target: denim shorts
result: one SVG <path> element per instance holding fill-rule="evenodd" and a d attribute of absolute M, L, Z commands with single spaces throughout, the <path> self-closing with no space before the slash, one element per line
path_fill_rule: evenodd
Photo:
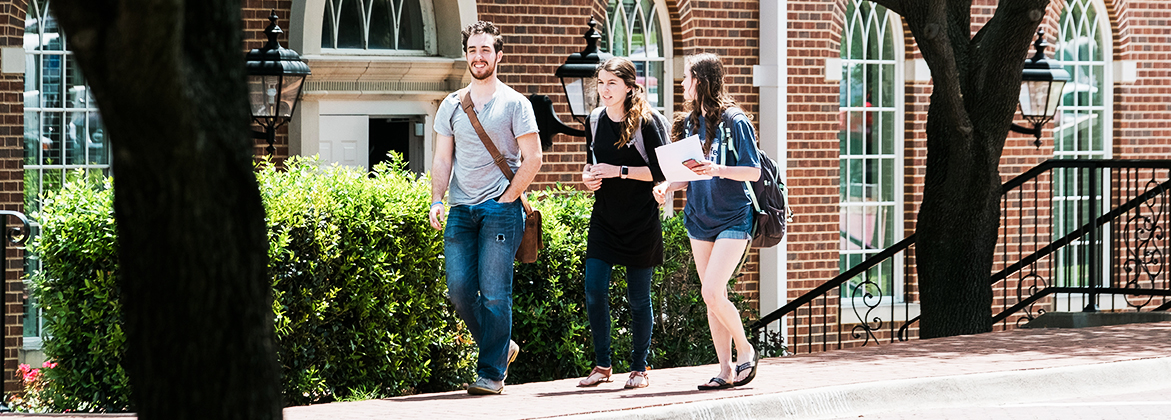
<path fill-rule="evenodd" d="M 750 208 L 748 217 L 743 222 L 724 230 L 717 234 L 714 238 L 710 237 L 701 238 L 694 236 L 690 230 L 688 230 L 688 238 L 708 242 L 714 242 L 720 239 L 736 239 L 740 240 L 751 239 L 751 231 L 753 226 L 754 218 Z"/>

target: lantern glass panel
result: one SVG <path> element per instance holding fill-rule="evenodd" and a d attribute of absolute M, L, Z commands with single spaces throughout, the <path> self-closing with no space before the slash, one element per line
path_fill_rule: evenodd
<path fill-rule="evenodd" d="M 1043 117 L 1046 121 L 1054 115 L 1063 95 L 1062 92 L 1066 82 L 1057 80 L 1050 82 L 1048 89 L 1048 95 Z"/>
<path fill-rule="evenodd" d="M 284 82 L 279 97 L 280 106 L 277 113 L 277 117 L 287 118 L 291 118 L 293 111 L 294 111 L 305 76 L 303 75 L 289 75 L 284 78 Z"/>
<path fill-rule="evenodd" d="M 570 108 L 571 113 L 575 116 L 580 115 L 585 115 L 584 106 L 583 78 L 571 77 L 562 77 L 563 86 Z"/>
<path fill-rule="evenodd" d="M 583 79 L 584 95 L 584 109 L 582 113 L 573 113 L 575 117 L 584 117 L 588 115 L 590 111 L 600 105 L 599 97 L 597 91 L 597 77 L 588 77 Z"/>
<path fill-rule="evenodd" d="M 266 75 L 262 76 L 252 75 L 248 77 L 248 84 L 250 107 L 252 116 L 257 118 L 274 117 L 277 99 L 279 94 L 279 88 L 281 79 L 281 75 Z"/>
<path fill-rule="evenodd" d="M 1035 118 L 1043 116 L 1044 112 L 1049 101 L 1049 81 L 1022 81 L 1019 100 L 1022 114 L 1024 118 L 1033 122 Z"/>
<path fill-rule="evenodd" d="M 570 112 L 575 117 L 585 117 L 590 111 L 598 106 L 598 99 L 596 81 L 596 77 L 564 77 L 563 75 L 562 80 L 567 99 L 570 105 Z"/>

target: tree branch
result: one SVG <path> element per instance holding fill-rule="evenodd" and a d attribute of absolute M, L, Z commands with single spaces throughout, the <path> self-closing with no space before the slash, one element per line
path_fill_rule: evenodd
<path fill-rule="evenodd" d="M 942 113 L 942 120 L 950 121 L 950 127 L 943 127 L 931 123 L 929 118 L 928 130 L 929 148 L 933 138 L 951 137 L 946 135 L 933 136 L 930 132 L 936 128 L 953 130 L 962 136 L 970 136 L 972 129 L 963 101 L 964 94 L 956 48 L 957 43 L 951 40 L 956 32 L 949 28 L 949 4 L 931 0 L 908 0 L 904 3 L 907 8 L 907 13 L 903 15 L 931 72 L 933 81 L 933 91 L 931 101 L 932 112 Z M 954 147 L 963 147 L 962 142 L 950 141 L 948 147 L 955 153 Z M 962 42 L 967 43 L 966 35 Z"/>
<path fill-rule="evenodd" d="M 94 49 L 106 44 L 105 40 L 109 35 L 109 27 L 106 23 L 116 21 L 117 16 L 120 12 L 120 5 L 117 1 L 107 0 L 58 0 L 53 3 L 53 14 L 57 17 L 62 29 L 69 41 L 71 51 L 78 56 L 80 62 L 95 62 L 88 68 L 83 68 L 88 77 L 103 77 L 108 72 L 104 62 L 95 58 L 89 59 L 82 57 L 94 57 L 97 53 Z"/>
<path fill-rule="evenodd" d="M 904 0 L 869 0 L 876 4 L 880 5 L 893 12 L 900 15 L 904 15 L 904 12 L 906 5 Z"/>
<path fill-rule="evenodd" d="M 961 88 L 965 93 L 971 87 L 966 84 L 971 66 L 970 62 L 971 58 L 971 17 L 972 9 L 971 0 L 948 0 L 946 3 L 947 17 L 946 25 L 949 37 L 955 56 L 958 75 L 961 82 Z"/>
<path fill-rule="evenodd" d="M 1036 29 L 1042 20 L 1048 0 L 1018 0 L 1009 2 L 1001 2 L 992 18 L 977 34 L 972 41 L 972 56 L 973 72 L 970 76 L 971 88 L 967 100 L 969 109 L 981 111 L 976 115 L 971 115 L 977 127 L 989 129 L 987 138 L 990 142 L 985 150 L 998 151 L 1003 148 L 1004 140 L 1016 110 L 1019 96 L 1019 88 L 1024 62 Z"/>

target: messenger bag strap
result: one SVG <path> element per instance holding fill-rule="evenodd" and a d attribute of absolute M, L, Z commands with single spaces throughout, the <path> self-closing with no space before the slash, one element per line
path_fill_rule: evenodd
<path fill-rule="evenodd" d="M 475 111 L 473 102 L 468 89 L 460 90 L 458 95 L 463 109 L 469 120 L 485 147 L 492 156 L 495 163 L 511 183 L 514 174 L 510 167 L 506 164 L 505 160 L 482 126 Z M 528 201 L 524 192 L 519 196 L 526 213 L 530 215 L 533 211 Z"/>

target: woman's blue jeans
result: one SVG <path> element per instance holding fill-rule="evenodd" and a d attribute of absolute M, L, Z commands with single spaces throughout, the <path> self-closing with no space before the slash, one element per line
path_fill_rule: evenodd
<path fill-rule="evenodd" d="M 499 381 L 504 379 L 512 324 L 512 286 L 514 271 L 513 262 L 524 231 L 524 216 L 520 199 L 510 203 L 499 203 L 494 199 L 473 206 L 459 205 L 451 208 L 447 219 L 444 238 L 448 295 L 457 313 L 465 323 L 479 347 L 477 370 L 479 376 Z"/>
<path fill-rule="evenodd" d="M 585 289 L 586 305 L 592 333 L 597 367 L 611 367 L 611 320 L 609 308 L 609 290 L 612 265 L 599 259 L 591 258 L 585 262 Z M 631 371 L 646 371 L 648 354 L 651 341 L 653 317 L 650 295 L 650 287 L 654 267 L 642 268 L 627 267 L 627 299 L 631 306 L 632 320 L 631 331 L 633 335 L 631 356 Z"/>

